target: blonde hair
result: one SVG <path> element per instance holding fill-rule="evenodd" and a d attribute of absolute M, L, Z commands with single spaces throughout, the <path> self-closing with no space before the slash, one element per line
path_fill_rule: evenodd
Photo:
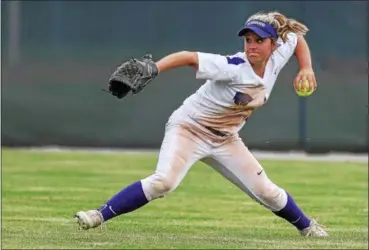
<path fill-rule="evenodd" d="M 278 12 L 274 11 L 275 12 L 262 13 L 264 12 L 259 12 L 249 17 L 247 21 L 256 20 L 263 21 L 269 23 L 272 27 L 276 28 L 278 37 L 280 37 L 284 43 L 287 39 L 287 34 L 291 32 L 295 33 L 299 35 L 304 35 L 310 30 L 305 25 L 298 21 L 294 19 L 288 18 L 282 14 Z"/>

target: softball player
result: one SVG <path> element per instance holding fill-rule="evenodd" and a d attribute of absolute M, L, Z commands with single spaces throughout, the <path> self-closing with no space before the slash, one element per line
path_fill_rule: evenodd
<path fill-rule="evenodd" d="M 309 48 L 303 36 L 308 30 L 306 26 L 277 12 L 269 12 L 251 15 L 237 35 L 244 38 L 244 51 L 231 56 L 227 56 L 198 52 L 179 52 L 168 55 L 156 63 L 160 73 L 181 66 L 192 66 L 196 68 L 196 78 L 207 80 L 196 93 L 187 98 L 183 103 L 170 117 L 166 125 L 164 139 L 162 143 L 156 170 L 153 174 L 126 187 L 98 209 L 78 212 L 75 217 L 81 228 L 86 229 L 94 228 L 119 215 L 130 212 L 157 198 L 162 197 L 175 189 L 195 162 L 201 160 L 217 171 L 257 202 L 296 227 L 302 236 L 329 236 L 315 220 L 307 217 L 296 204 L 289 194 L 270 180 L 262 167 L 244 144 L 238 133 L 252 113 L 267 102 L 280 71 L 295 52 L 301 70 L 294 81 L 295 86 L 300 79 L 308 79 L 312 89 L 317 87 L 312 66 Z"/>

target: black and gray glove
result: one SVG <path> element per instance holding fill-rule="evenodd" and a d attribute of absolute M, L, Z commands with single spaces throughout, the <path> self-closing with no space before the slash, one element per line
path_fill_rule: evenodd
<path fill-rule="evenodd" d="M 109 93 L 110 93 L 120 99 L 127 95 L 131 90 L 133 94 L 136 94 L 143 90 L 158 74 L 158 69 L 150 54 L 146 54 L 141 60 L 134 58 L 124 62 L 119 66 L 111 76 L 109 80 Z"/>

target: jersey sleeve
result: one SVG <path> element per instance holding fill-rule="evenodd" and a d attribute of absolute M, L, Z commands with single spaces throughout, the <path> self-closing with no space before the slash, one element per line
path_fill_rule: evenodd
<path fill-rule="evenodd" d="M 243 58 L 233 57 L 233 58 L 226 56 L 215 54 L 205 53 L 201 52 L 197 52 L 198 56 L 198 69 L 196 73 L 196 79 L 203 79 L 217 81 L 233 81 L 236 76 L 235 73 L 235 68 L 234 66 L 244 62 Z"/>
<path fill-rule="evenodd" d="M 298 36 L 294 33 L 289 33 L 287 36 L 287 40 L 284 44 L 283 41 L 277 41 L 281 43 L 281 44 L 276 50 L 274 54 L 278 64 L 280 67 L 281 68 L 285 65 L 294 53 L 297 45 Z"/>

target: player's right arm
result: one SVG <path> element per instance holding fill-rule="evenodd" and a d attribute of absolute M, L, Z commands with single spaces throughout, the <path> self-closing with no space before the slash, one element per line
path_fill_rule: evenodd
<path fill-rule="evenodd" d="M 181 52 L 177 52 L 166 56 L 157 62 L 156 62 L 159 72 L 161 72 L 175 68 L 183 66 L 192 66 L 197 70 L 196 77 L 198 79 L 215 80 L 222 81 L 232 80 L 234 76 L 233 71 L 230 67 L 230 59 L 224 56 L 215 54 L 196 52 L 183 51 Z"/>

